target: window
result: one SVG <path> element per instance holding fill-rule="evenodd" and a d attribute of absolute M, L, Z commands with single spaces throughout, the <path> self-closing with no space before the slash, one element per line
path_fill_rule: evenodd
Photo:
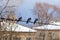
<path fill-rule="evenodd" d="M 31 38 L 26 38 L 26 40 L 31 40 Z"/>
<path fill-rule="evenodd" d="M 21 38 L 17 37 L 13 37 L 13 40 L 21 40 Z"/>

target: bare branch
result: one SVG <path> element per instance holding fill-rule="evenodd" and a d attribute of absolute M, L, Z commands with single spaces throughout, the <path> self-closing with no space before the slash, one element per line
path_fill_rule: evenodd
<path fill-rule="evenodd" d="M 47 3 L 36 3 L 36 4 L 33 10 L 33 13 L 38 16 L 38 19 L 43 22 L 45 22 L 56 21 L 52 19 L 55 19 L 54 15 L 56 11 L 58 15 L 60 15 L 60 8 L 54 5 L 51 5 Z M 51 9 L 52 9 L 54 10 L 49 13 L 48 11 Z M 55 17 L 60 17 L 60 16 L 57 16 Z M 57 19 L 58 21 L 58 18 Z"/>
<path fill-rule="evenodd" d="M 6 8 L 8 3 L 9 3 L 9 0 L 8 0 L 6 4 L 2 10 L 1 11 L 2 14 L 2 11 Z"/>

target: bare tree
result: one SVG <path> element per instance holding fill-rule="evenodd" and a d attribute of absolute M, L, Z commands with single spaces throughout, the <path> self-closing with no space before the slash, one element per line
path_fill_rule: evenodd
<path fill-rule="evenodd" d="M 0 17 L 3 17 L 5 15 L 2 15 L 3 12 L 6 7 L 7 7 L 9 0 L 7 0 L 7 1 L 5 5 L 0 11 Z M 1 27 L 1 23 L 0 21 L 0 25 Z M 3 1 L 4 0 L 2 0 L 2 1 Z M 2 7 L 2 6 L 1 5 L 1 7 Z M 0 20 L 1 20 L 1 19 L 0 18 Z"/>
<path fill-rule="evenodd" d="M 60 19 L 60 8 L 54 5 L 51 5 L 47 3 L 36 3 L 34 8 L 33 8 L 33 12 L 38 18 L 39 19 L 39 22 L 42 22 L 42 23 L 48 23 L 52 21 L 60 21 L 59 19 Z M 46 35 L 45 34 L 47 33 L 45 31 L 43 33 L 41 32 L 42 34 L 41 35 L 40 34 L 37 34 L 40 35 L 40 36 L 39 35 L 37 40 L 40 40 L 39 37 L 43 34 L 43 40 L 45 40 Z M 48 33 L 48 40 L 52 40 L 52 33 L 51 32 Z M 41 24 L 42 26 L 43 24 Z M 41 40 L 42 40 L 42 39 Z"/>
<path fill-rule="evenodd" d="M 36 3 L 34 8 L 33 8 L 33 13 L 38 16 L 39 22 L 42 22 L 42 23 L 47 23 L 47 22 L 55 21 L 56 20 L 56 17 L 59 17 L 54 15 L 55 14 L 55 12 L 58 12 L 56 13 L 57 14 L 59 15 L 60 14 L 60 8 L 54 5 L 51 5 L 47 3 Z M 55 17 L 54 16 L 55 16 Z M 58 19 L 57 19 L 58 20 Z"/>
<path fill-rule="evenodd" d="M 11 1 L 14 1 L 14 5 L 13 6 L 9 5 L 12 4 L 10 2 L 11 0 L 7 0 L 6 4 L 4 6 L 0 11 L 0 17 L 8 18 L 11 19 L 15 20 L 16 18 L 16 13 L 15 15 L 16 10 L 19 5 L 17 5 L 23 1 L 20 0 L 19 1 L 13 0 Z M 1 27 L 1 21 L 0 24 L 0 28 L 1 28 L 0 32 L 3 28 L 3 31 L 7 32 L 7 28 L 8 30 L 7 25 L 5 28 L 6 22 L 10 25 L 8 25 L 9 27 L 9 32 L 10 30 L 9 35 L 10 39 L 8 40 L 12 40 L 12 28 L 15 22 L 16 21 L 8 21 L 4 20 L 5 24 L 4 22 L 3 25 L 4 28 Z M 1 32 L 0 34 L 0 38 L 4 35 L 7 33 L 1 35 Z M 5 13 L 7 15 L 2 15 L 2 13 Z M 10 28 L 10 26 L 12 22 L 12 26 Z M 6 10 L 5 11 L 5 12 L 2 11 Z"/>
<path fill-rule="evenodd" d="M 12 6 L 9 5 L 7 6 L 5 10 L 6 10 L 6 15 L 7 13 L 6 18 L 15 20 L 16 18 L 16 12 L 15 14 L 17 7 L 15 7 L 21 5 L 19 4 L 14 3 L 17 4 Z M 10 28 L 9 32 L 10 30 L 9 36 L 9 40 L 12 40 L 12 28 L 14 27 L 14 32 L 17 27 L 16 25 L 16 27 L 14 26 L 13 26 L 16 22 L 17 21 L 6 21 L 10 24 L 8 25 L 11 25 L 11 22 L 12 24 L 12 26 L 11 26 L 10 27 Z M 18 3 L 20 0 L 17 2 Z M 14 2 L 15 2 L 15 1 L 14 0 Z"/>
<path fill-rule="evenodd" d="M 9 1 L 10 0 L 7 0 L 7 1 L 3 8 L 0 9 L 0 18 L 4 16 L 2 14 L 4 10 L 6 8 Z M 1 26 L 1 22 L 0 22 L 0 31 L 7 29 Z M 3 34 L 3 33 L 0 32 L 0 40 L 1 40 L 1 38 Z M 0 19 L 0 21 L 3 21 L 1 19 Z M 3 0 L 0 1 L 3 2 Z M 1 5 L 1 7 L 2 7 L 2 6 Z"/>

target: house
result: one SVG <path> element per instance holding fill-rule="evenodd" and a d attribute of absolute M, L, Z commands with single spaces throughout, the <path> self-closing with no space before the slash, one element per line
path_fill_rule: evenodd
<path fill-rule="evenodd" d="M 41 40 L 39 39 L 44 40 L 60 40 L 60 23 L 58 22 L 53 22 L 47 25 L 37 26 L 33 27 L 33 29 L 37 30 L 36 36 L 36 40 Z"/>
<path fill-rule="evenodd" d="M 10 24 L 6 22 L 2 22 L 1 25 L 5 27 L 4 29 L 6 28 L 6 32 L 5 30 L 2 30 L 0 32 L 0 40 L 35 40 L 35 36 L 37 31 L 33 29 L 28 28 L 18 24 L 14 23 L 15 24 L 12 23 Z"/>
<path fill-rule="evenodd" d="M 58 22 L 54 22 L 47 25 L 37 26 L 33 27 L 32 29 L 18 24 L 14 23 L 15 24 L 11 23 L 10 24 L 6 22 L 2 22 L 1 24 L 3 28 L 4 25 L 4 27 L 0 32 L 0 40 L 60 40 L 60 23 Z M 5 29 L 6 27 L 6 31 L 3 31 L 3 29 Z"/>

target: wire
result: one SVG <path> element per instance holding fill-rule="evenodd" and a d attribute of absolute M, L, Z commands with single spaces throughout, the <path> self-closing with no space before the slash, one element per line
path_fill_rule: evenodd
<path fill-rule="evenodd" d="M 0 22 L 3 22 L 4 19 L 10 21 L 14 21 L 19 22 L 19 21 L 23 22 L 27 22 L 27 21 L 16 19 L 15 20 L 7 18 L 8 19 L 4 18 L 0 18 L 2 20 Z M 39 24 L 50 25 L 60 26 L 60 25 L 55 24 L 47 23 L 35 22 Z M 30 21 L 29 22 L 29 23 L 33 23 L 34 25 L 34 22 Z"/>

